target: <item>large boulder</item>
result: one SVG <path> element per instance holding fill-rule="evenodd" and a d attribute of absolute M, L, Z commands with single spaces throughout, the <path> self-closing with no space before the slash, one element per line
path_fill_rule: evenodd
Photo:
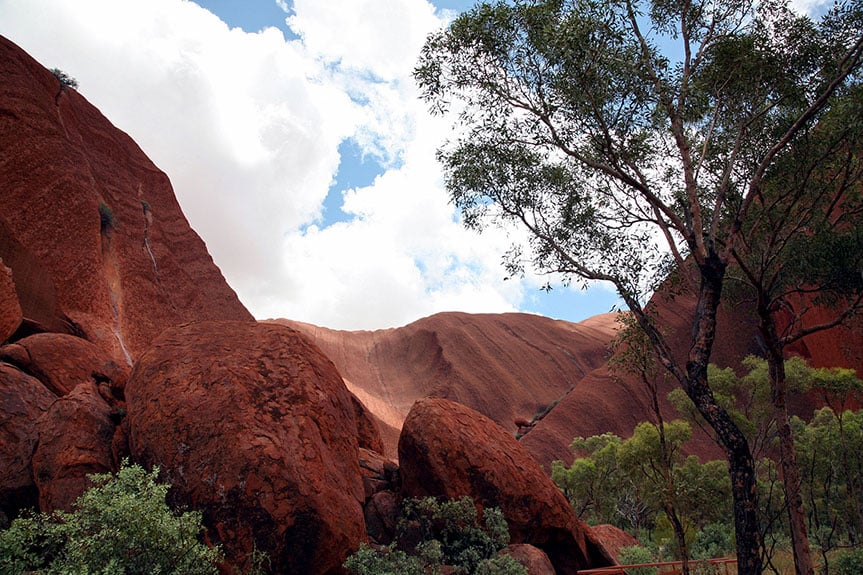
<path fill-rule="evenodd" d="M 440 398 L 426 398 L 416 402 L 405 420 L 398 446 L 403 495 L 407 497 L 438 496 L 451 499 L 466 496 L 485 507 L 499 507 L 507 519 L 513 543 L 529 543 L 545 551 L 559 575 L 574 575 L 578 570 L 614 564 L 610 557 L 595 540 L 587 527 L 578 520 L 564 496 L 526 450 L 508 432 L 488 418 L 465 406 Z"/>
<path fill-rule="evenodd" d="M 13 281 L 11 269 L 5 266 L 0 257 L 0 344 L 6 341 L 18 328 L 23 318 L 22 312 Z"/>
<path fill-rule="evenodd" d="M 36 423 L 57 398 L 38 381 L 10 365 L 0 361 L 0 471 L 0 515 L 13 516 L 21 509 L 35 505 L 37 500 L 37 493 L 31 471 L 32 456 L 38 437 Z"/>
<path fill-rule="evenodd" d="M 242 567 L 254 548 L 269 555 L 275 573 L 301 573 L 310 575 L 339 572 L 344 559 L 365 537 L 362 507 L 363 486 L 358 463 L 357 428 L 352 400 L 334 365 L 301 334 L 284 326 L 238 322 L 206 322 L 167 329 L 139 359 L 126 387 L 130 447 L 134 458 L 149 466 L 160 465 L 164 478 L 173 485 L 174 499 L 201 511 L 214 539 L 223 545 L 229 561 Z"/>
<path fill-rule="evenodd" d="M 119 394 L 126 381 L 129 372 L 126 367 L 115 362 L 109 354 L 90 342 L 70 335 L 53 333 L 43 333 L 30 336 L 0 348 L 0 360 L 13 364 L 21 370 L 38 379 L 49 389 L 58 396 L 66 395 L 78 385 L 86 382 L 107 383 Z"/>
<path fill-rule="evenodd" d="M 100 394 L 94 381 L 77 386 L 67 395 L 54 402 L 37 424 L 39 433 L 37 447 L 33 456 L 33 474 L 39 493 L 39 508 L 46 513 L 57 509 L 70 510 L 74 502 L 91 484 L 87 476 L 91 474 L 106 473 L 116 470 L 117 465 L 112 456 L 112 442 L 115 426 L 112 416 L 112 408 Z"/>

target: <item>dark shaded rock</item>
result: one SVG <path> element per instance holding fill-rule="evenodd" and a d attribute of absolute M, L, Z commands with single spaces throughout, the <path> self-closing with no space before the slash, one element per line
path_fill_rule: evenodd
<path fill-rule="evenodd" d="M 91 484 L 87 476 L 91 474 L 111 472 L 117 470 L 117 464 L 112 455 L 112 439 L 116 428 L 111 419 L 111 408 L 101 395 L 94 382 L 85 382 L 77 386 L 67 395 L 54 402 L 37 424 L 39 432 L 37 448 L 33 456 L 33 474 L 39 493 L 39 508 L 46 513 L 57 509 L 70 510 L 73 503 Z"/>
<path fill-rule="evenodd" d="M 0 512 L 12 518 L 22 509 L 35 506 L 39 498 L 32 472 L 32 457 L 38 438 L 37 422 L 56 399 L 39 381 L 8 364 L 0 362 L 0 471 Z"/>

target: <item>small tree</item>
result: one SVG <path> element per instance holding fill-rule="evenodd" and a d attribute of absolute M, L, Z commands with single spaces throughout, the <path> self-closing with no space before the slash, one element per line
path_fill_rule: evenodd
<path fill-rule="evenodd" d="M 200 512 L 176 513 L 164 502 L 169 486 L 157 483 L 158 467 L 149 473 L 137 465 L 124 465 L 117 474 L 90 475 L 94 485 L 75 502 L 74 511 L 34 515 L 16 519 L 6 531 L 0 532 L 0 572 L 9 575 L 24 575 L 32 573 L 50 573 L 148 575 L 155 573 L 170 575 L 216 575 L 221 556 L 218 549 L 207 547 L 198 540 L 203 531 Z"/>
<path fill-rule="evenodd" d="M 52 68 L 50 71 L 57 79 L 60 83 L 62 89 L 69 88 L 78 89 L 78 83 L 76 79 L 70 76 L 63 71 L 57 68 Z"/>

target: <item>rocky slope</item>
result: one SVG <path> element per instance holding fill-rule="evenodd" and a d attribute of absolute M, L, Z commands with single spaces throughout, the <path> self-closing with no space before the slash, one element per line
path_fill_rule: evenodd
<path fill-rule="evenodd" d="M 332 359 L 351 391 L 365 403 L 380 422 L 387 455 L 395 456 L 395 445 L 403 421 L 414 402 L 422 397 L 441 397 L 467 405 L 492 419 L 514 434 L 517 430 L 516 420 L 530 420 L 573 389 L 579 380 L 606 362 L 609 343 L 616 329 L 614 314 L 605 314 L 577 324 L 526 314 L 483 314 L 441 313 L 395 329 L 353 332 L 331 330 L 288 320 L 275 320 L 306 334 Z"/>
<path fill-rule="evenodd" d="M 41 331 L 62 332 L 83 337 L 109 352 L 117 362 L 129 365 L 163 329 L 179 323 L 205 319 L 252 319 L 212 261 L 202 240 L 189 226 L 177 202 L 167 176 L 154 165 L 129 136 L 116 128 L 75 90 L 62 87 L 55 76 L 7 39 L 0 38 L 0 179 L 3 183 L 3 200 L 0 204 L 0 258 L 11 274 L 23 318 L 18 336 Z M 6 280 L 0 277 L 0 293 L 4 293 Z M 9 305 L 4 301 L 0 309 L 4 316 Z"/>

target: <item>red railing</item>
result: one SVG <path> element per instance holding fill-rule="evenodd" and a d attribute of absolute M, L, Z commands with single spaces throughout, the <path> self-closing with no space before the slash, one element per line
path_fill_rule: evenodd
<path fill-rule="evenodd" d="M 682 572 L 682 561 L 675 561 L 671 562 L 665 562 L 623 565 L 581 570 L 577 571 L 577 575 L 628 575 L 627 570 L 632 569 L 646 567 L 654 567 L 658 568 L 657 575 L 680 575 Z M 725 575 L 736 575 L 736 558 L 717 558 L 719 559 L 693 560 L 688 561 L 692 570 L 698 565 L 702 565 L 706 564 L 711 565 L 722 566 Z M 734 565 L 733 569 L 728 566 Z"/>

